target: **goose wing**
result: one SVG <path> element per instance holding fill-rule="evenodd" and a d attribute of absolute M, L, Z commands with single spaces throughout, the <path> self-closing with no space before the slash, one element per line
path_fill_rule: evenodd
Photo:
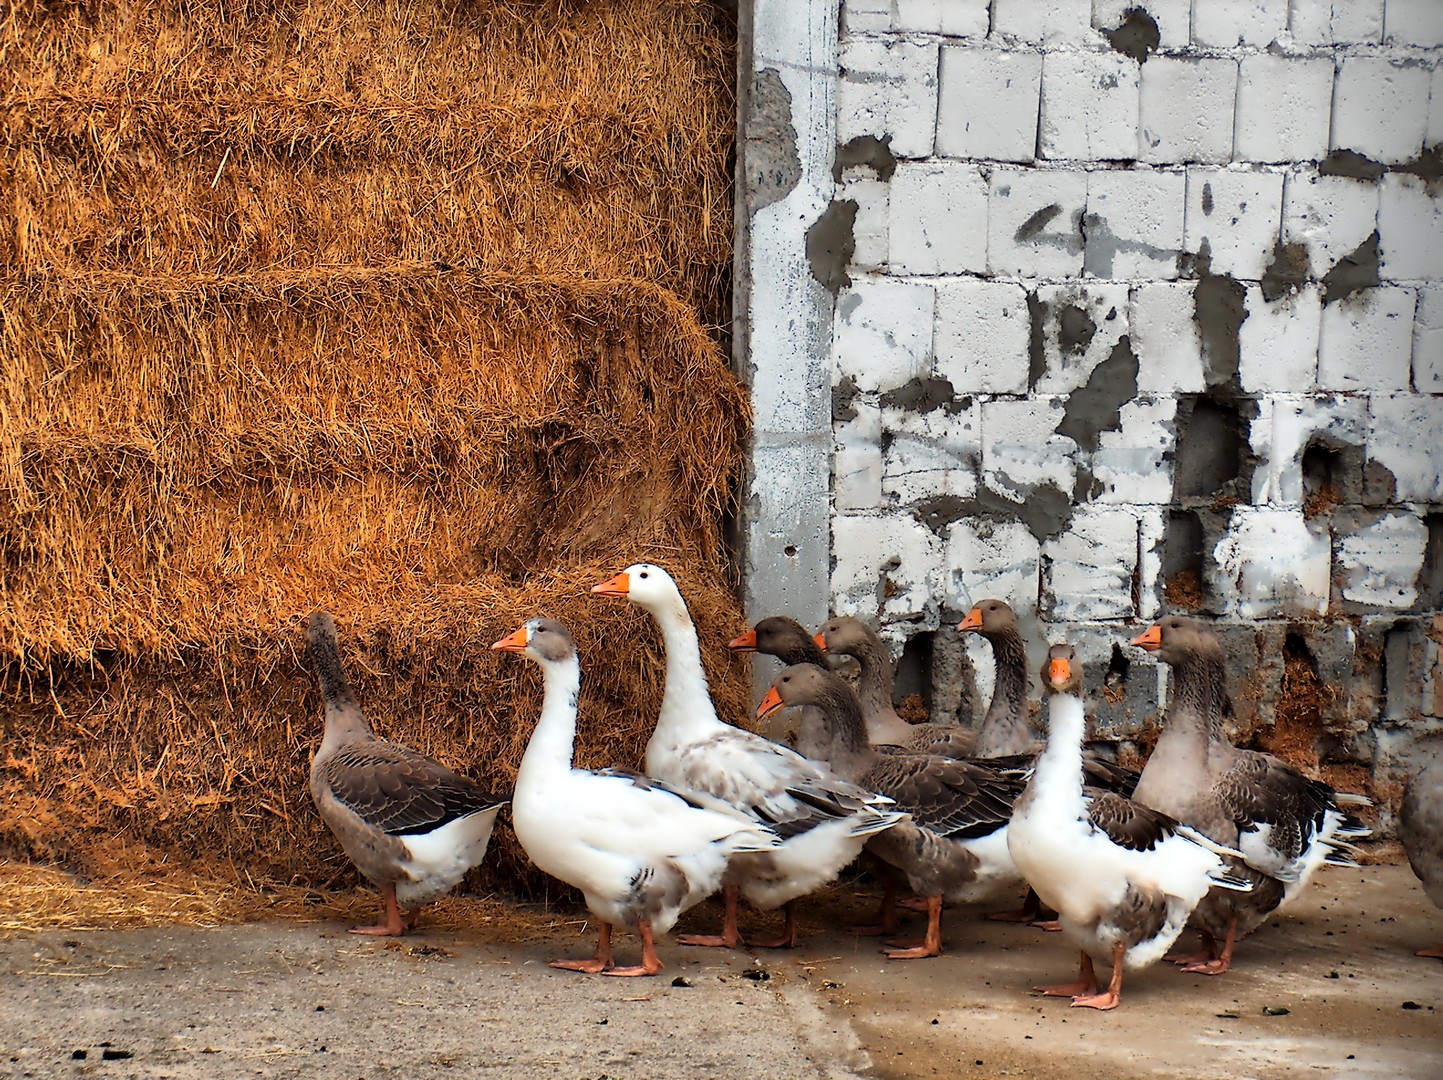
<path fill-rule="evenodd" d="M 428 833 L 458 818 L 500 806 L 506 800 L 495 797 L 468 778 L 427 757 L 398 744 L 378 740 L 341 748 L 324 763 L 322 775 L 334 798 L 368 824 L 386 834 L 398 836 Z"/>

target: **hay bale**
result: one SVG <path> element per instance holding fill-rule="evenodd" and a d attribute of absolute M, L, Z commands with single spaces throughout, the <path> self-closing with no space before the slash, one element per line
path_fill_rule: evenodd
<path fill-rule="evenodd" d="M 717 340 L 730 252 L 731 38 L 721 5 L 692 0 L 328 5 L 22 4 L 0 21 L 6 60 L 0 82 L 0 408 L 0 678 L 6 742 L 0 792 L 14 810 L 0 825 L 0 853 L 55 861 L 89 874 L 176 867 L 233 882 L 327 886 L 354 879 L 310 808 L 304 778 L 321 711 L 304 653 L 304 619 L 318 606 L 337 614 L 344 656 L 379 732 L 415 745 L 499 788 L 508 790 L 540 699 L 534 671 L 489 652 L 489 643 L 540 611 L 564 618 L 576 636 L 586 670 L 579 756 L 587 764 L 635 761 L 660 702 L 660 643 L 641 611 L 588 595 L 589 585 L 643 556 L 669 565 L 690 597 L 720 698 L 732 715 L 745 715 L 746 681 L 722 644 L 740 622 L 722 539 L 748 420 L 746 400 Z M 524 860 L 502 828 L 493 865 L 497 883 L 525 883 Z"/>

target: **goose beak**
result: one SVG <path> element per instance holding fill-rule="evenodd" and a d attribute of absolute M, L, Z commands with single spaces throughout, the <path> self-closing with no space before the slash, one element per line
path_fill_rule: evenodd
<path fill-rule="evenodd" d="M 958 625 L 957 629 L 962 632 L 973 631 L 980 631 L 982 627 L 982 616 L 980 608 L 974 606 L 968 613 L 962 622 Z"/>
<path fill-rule="evenodd" d="M 1070 662 L 1064 658 L 1051 658 L 1049 665 L 1049 678 L 1054 686 L 1060 686 L 1066 683 L 1071 677 Z"/>
<path fill-rule="evenodd" d="M 626 598 L 629 593 L 629 576 L 626 572 L 622 572 L 607 580 L 592 587 L 591 592 L 602 595 Z"/>
<path fill-rule="evenodd" d="M 522 626 L 511 634 L 493 643 L 491 649 L 513 652 L 523 652 L 528 645 L 528 636 L 526 627 Z"/>
<path fill-rule="evenodd" d="M 828 652 L 827 642 L 823 633 L 819 632 L 813 636 L 814 643 L 824 652 Z"/>
<path fill-rule="evenodd" d="M 1155 624 L 1131 641 L 1131 644 L 1150 652 L 1156 652 L 1162 646 L 1160 625 Z"/>
<path fill-rule="evenodd" d="M 756 717 L 760 719 L 783 707 L 784 703 L 776 689 L 771 688 L 758 706 Z"/>
<path fill-rule="evenodd" d="M 755 651 L 757 644 L 755 629 L 753 628 L 734 638 L 728 644 L 728 648 L 734 652 L 740 652 Z"/>

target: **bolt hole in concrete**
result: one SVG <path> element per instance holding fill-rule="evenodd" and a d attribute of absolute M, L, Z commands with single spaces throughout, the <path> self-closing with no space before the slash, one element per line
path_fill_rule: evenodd
<path fill-rule="evenodd" d="M 794 558 L 797 554 L 798 550 L 795 545 L 787 545 L 784 549 L 785 556 L 789 558 Z"/>

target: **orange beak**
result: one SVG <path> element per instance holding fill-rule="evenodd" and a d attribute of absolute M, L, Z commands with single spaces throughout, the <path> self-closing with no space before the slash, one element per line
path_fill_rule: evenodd
<path fill-rule="evenodd" d="M 784 702 L 775 688 L 771 688 L 758 706 L 756 717 L 760 719 L 783 707 Z"/>
<path fill-rule="evenodd" d="M 982 616 L 980 608 L 974 607 L 968 613 L 962 622 L 958 625 L 957 629 L 964 632 L 971 631 L 980 631 L 982 627 Z"/>
<path fill-rule="evenodd" d="M 1136 638 L 1132 640 L 1130 644 L 1140 647 L 1150 652 L 1155 652 L 1162 646 L 1160 625 L 1155 624 Z"/>
<path fill-rule="evenodd" d="M 494 650 L 517 652 L 523 652 L 528 645 L 528 637 L 526 627 L 522 626 L 508 636 L 497 641 L 490 647 Z"/>
<path fill-rule="evenodd" d="M 757 645 L 755 629 L 750 629 L 728 642 L 728 649 L 737 652 L 755 651 Z"/>
<path fill-rule="evenodd" d="M 814 643 L 824 652 L 828 651 L 827 644 L 823 633 L 819 632 L 813 638 Z"/>
<path fill-rule="evenodd" d="M 629 576 L 626 572 L 622 572 L 607 580 L 592 587 L 591 592 L 598 594 L 626 598 L 629 592 Z"/>
<path fill-rule="evenodd" d="M 1069 661 L 1064 658 L 1052 658 L 1049 664 L 1049 677 L 1054 685 L 1061 685 L 1069 680 L 1071 674 Z"/>

